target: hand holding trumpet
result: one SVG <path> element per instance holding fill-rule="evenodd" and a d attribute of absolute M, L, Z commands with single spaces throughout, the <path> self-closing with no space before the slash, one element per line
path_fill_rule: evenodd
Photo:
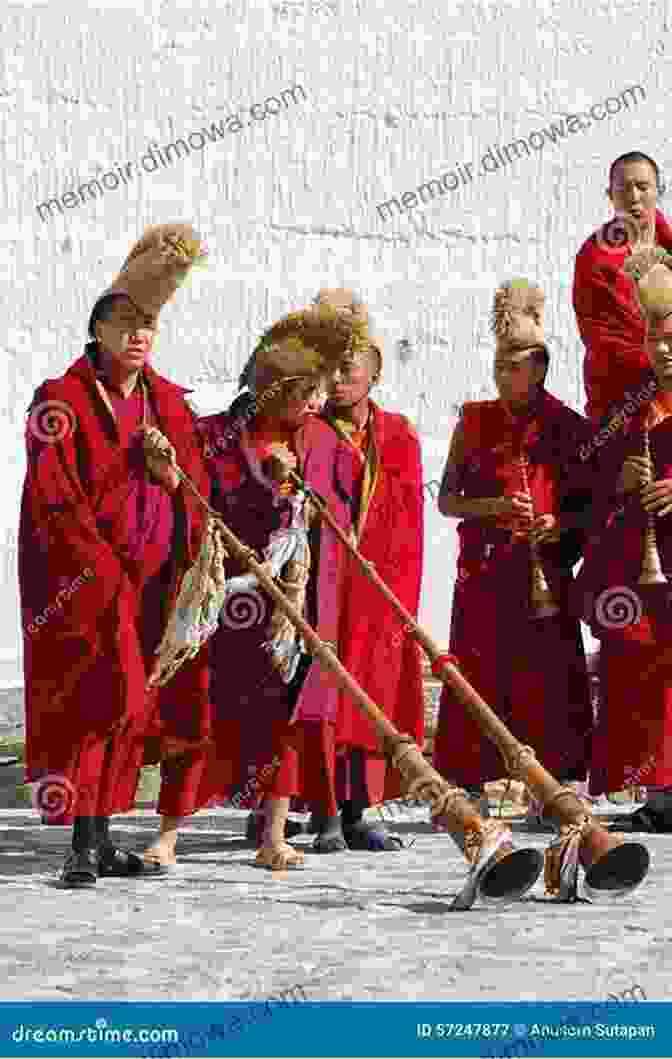
<path fill-rule="evenodd" d="M 647 458 L 643 456 L 630 456 L 624 462 L 619 481 L 620 492 L 629 493 L 641 490 L 642 505 L 646 513 L 660 517 L 672 513 L 672 479 L 663 479 L 648 483 L 649 466 Z"/>

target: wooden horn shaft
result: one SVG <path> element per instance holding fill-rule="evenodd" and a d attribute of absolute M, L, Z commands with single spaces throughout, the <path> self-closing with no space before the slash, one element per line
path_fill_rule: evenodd
<path fill-rule="evenodd" d="M 587 815 L 583 804 L 575 794 L 561 785 L 512 734 L 507 727 L 462 675 L 454 665 L 442 660 L 439 678 L 450 690 L 487 737 L 498 747 L 515 778 L 521 778 L 532 792 L 547 807 L 547 814 L 561 826 L 581 824 Z M 424 650 L 434 666 L 444 653 L 424 628 L 413 618 L 378 574 L 373 563 L 365 559 L 338 524 L 322 499 L 309 489 L 300 477 L 292 472 L 292 477 L 308 494 L 322 516 L 362 568 L 366 576 L 382 593 L 405 623 L 405 630 L 411 633 Z M 582 847 L 582 858 L 595 859 L 590 851 L 600 848 L 599 855 L 622 843 L 622 839 L 610 834 L 592 817 Z M 399 737 L 395 730 L 375 706 L 375 713 L 386 723 L 378 728 Z M 363 694 L 344 669 L 348 690 L 354 685 Z M 370 706 L 362 707 L 372 717 Z"/>
<path fill-rule="evenodd" d="M 300 633 L 311 652 L 327 670 L 331 671 L 341 688 L 347 691 L 357 706 L 374 724 L 385 752 L 407 782 L 411 794 L 431 804 L 432 815 L 446 815 L 455 826 L 452 837 L 468 861 L 472 862 L 485 832 L 481 817 L 461 791 L 451 786 L 426 760 L 412 738 L 401 734 L 341 663 L 331 645 L 323 641 L 277 586 L 257 558 L 254 551 L 240 541 L 214 509 L 205 501 L 187 475 L 176 467 L 178 474 L 194 493 L 218 525 L 226 548 L 233 556 L 254 574 L 265 591 L 287 616 Z M 346 537 L 323 506 L 325 518 L 343 540 L 349 544 Z M 401 606 L 386 586 L 378 579 L 391 603 Z M 501 856 L 511 851 L 513 847 L 508 845 L 502 847 Z M 309 491 L 311 499 L 316 500 L 315 494 Z"/>

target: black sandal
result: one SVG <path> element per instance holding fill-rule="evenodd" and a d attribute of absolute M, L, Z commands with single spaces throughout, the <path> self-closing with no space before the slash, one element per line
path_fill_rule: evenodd
<path fill-rule="evenodd" d="M 131 852 L 125 852 L 112 846 L 103 849 L 99 854 L 99 860 L 98 873 L 100 877 L 125 877 L 142 875 L 145 870 L 145 864 L 140 856 Z"/>
<path fill-rule="evenodd" d="M 97 884 L 98 874 L 98 851 L 94 848 L 89 848 L 81 851 L 72 851 L 67 858 L 62 870 L 60 881 L 64 888 L 92 888 Z"/>

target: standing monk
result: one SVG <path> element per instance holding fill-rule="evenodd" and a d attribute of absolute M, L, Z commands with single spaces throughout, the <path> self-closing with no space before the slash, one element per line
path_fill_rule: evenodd
<path fill-rule="evenodd" d="M 586 413 L 593 423 L 600 423 L 607 414 L 637 392 L 651 377 L 650 365 L 645 346 L 645 324 L 640 314 L 632 285 L 622 271 L 622 265 L 635 246 L 643 248 L 657 244 L 672 251 L 672 230 L 661 211 L 656 208 L 657 198 L 663 191 L 658 165 L 644 153 L 636 151 L 619 156 L 610 166 L 607 195 L 615 210 L 615 216 L 585 242 L 576 257 L 573 302 L 578 328 L 586 350 L 584 362 L 584 383 L 587 401 Z"/>
<path fill-rule="evenodd" d="M 578 621 L 568 615 L 568 590 L 578 551 L 571 532 L 564 532 L 561 504 L 569 504 L 566 480 L 587 427 L 584 419 L 548 393 L 544 386 L 549 359 L 543 332 L 543 292 L 522 279 L 504 285 L 495 295 L 493 325 L 497 344 L 494 369 L 498 400 L 466 403 L 452 439 L 439 497 L 439 510 L 447 517 L 460 518 L 458 572 L 453 603 L 450 644 L 464 676 L 505 723 L 517 739 L 533 747 L 539 760 L 562 782 L 584 780 L 586 775 L 588 740 L 592 724 L 586 665 Z M 443 688 L 435 740 L 434 767 L 478 798 L 484 783 L 502 775 L 502 759 L 495 745 L 486 739 L 447 686 Z M 542 567 L 557 612 L 552 616 L 536 617 L 532 596 L 531 541 L 539 547 Z"/>
<path fill-rule="evenodd" d="M 72 851 L 61 874 L 65 887 L 93 886 L 99 876 L 135 875 L 152 868 L 139 856 L 118 851 L 108 837 L 109 816 L 132 810 L 140 767 L 173 750 L 187 747 L 208 735 L 209 720 L 207 655 L 201 651 L 165 690 L 149 693 L 145 690 L 154 650 L 162 635 L 165 612 L 183 573 L 200 549 L 203 517 L 158 452 L 172 441 L 180 463 L 203 487 L 206 480 L 192 417 L 182 397 L 186 391 L 158 375 L 148 363 L 160 308 L 172 297 L 200 250 L 200 240 L 190 225 L 172 224 L 150 228 L 132 249 L 119 275 L 92 308 L 86 352 L 60 378 L 47 381 L 35 392 L 27 428 L 27 471 L 21 507 L 19 573 L 24 639 L 28 780 L 37 783 L 38 806 L 43 803 L 47 824 L 73 824 Z M 180 790 L 176 782 L 174 800 L 159 807 L 161 812 L 180 815 Z"/>
<path fill-rule="evenodd" d="M 596 480 L 595 523 L 599 530 L 590 540 L 576 587 L 582 611 L 600 642 L 600 703 L 590 772 L 591 794 L 619 790 L 628 785 L 646 785 L 650 801 L 619 825 L 617 830 L 672 831 L 672 615 L 669 598 L 669 583 L 642 585 L 638 580 L 645 567 L 647 514 L 654 515 L 655 541 L 663 572 L 672 580 L 672 329 L 672 256 L 660 248 L 638 252 L 626 261 L 623 278 L 632 285 L 647 332 L 645 345 L 659 390 L 645 409 L 633 409 L 622 430 L 601 453 L 601 476 Z M 653 465 L 650 485 L 643 485 L 648 464 L 643 455 L 647 433 Z"/>
<path fill-rule="evenodd" d="M 226 414 L 208 417 L 200 422 L 212 484 L 211 503 L 235 534 L 264 557 L 281 587 L 323 639 L 337 648 L 345 566 L 345 552 L 332 529 L 318 520 L 287 474 L 294 467 L 325 500 L 346 533 L 352 524 L 347 499 L 352 495 L 356 468 L 351 448 L 310 410 L 326 374 L 349 350 L 354 357 L 369 348 L 366 316 L 321 305 L 285 317 L 264 333 L 247 376 L 255 403 L 235 429 Z M 307 655 L 292 625 L 253 578 L 233 562 L 226 573 L 236 578 L 221 614 L 212 649 L 216 744 L 193 808 L 207 804 L 213 797 L 231 797 L 231 787 L 236 787 L 235 804 L 263 801 L 265 819 L 256 864 L 273 871 L 303 866 L 303 854 L 285 842 L 290 797 L 298 797 L 316 807 L 322 819 L 332 819 L 337 811 L 330 767 L 339 690 L 330 673 Z"/>
<path fill-rule="evenodd" d="M 323 419 L 349 447 L 356 461 L 357 477 L 352 499 L 353 539 L 365 560 L 373 562 L 379 575 L 413 617 L 418 614 L 423 550 L 423 509 L 421 451 L 417 435 L 405 416 L 384 411 L 370 399 L 371 388 L 378 382 L 382 369 L 382 343 L 374 339 L 358 357 L 346 352 L 330 379 Z M 402 629 L 399 618 L 377 588 L 366 577 L 359 563 L 348 554 L 339 653 L 342 663 L 397 728 L 422 746 L 424 727 L 423 687 L 419 649 L 415 640 Z M 401 794 L 398 776 L 388 772 L 373 723 L 363 716 L 346 693 L 341 693 L 335 736 L 335 772 L 344 841 L 353 850 L 397 850 L 403 843 L 378 823 L 368 824 L 362 819 L 365 808 Z M 317 301 L 353 309 L 358 305 L 350 291 L 323 290 Z M 337 820 L 319 823 L 322 830 L 330 828 L 338 844 Z"/>

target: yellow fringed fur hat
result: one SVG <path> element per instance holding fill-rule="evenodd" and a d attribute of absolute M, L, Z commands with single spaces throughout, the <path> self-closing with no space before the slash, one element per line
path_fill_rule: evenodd
<path fill-rule="evenodd" d="M 349 349 L 355 355 L 368 349 L 369 342 L 367 315 L 362 309 L 348 310 L 324 303 L 289 314 L 267 329 L 254 352 L 254 360 L 246 376 L 257 396 L 265 392 L 268 398 L 270 388 L 277 392 L 286 381 L 313 378 L 317 383 L 330 371 L 334 369 Z"/>
<path fill-rule="evenodd" d="M 371 333 L 372 323 L 365 303 L 351 290 L 344 288 L 322 288 L 315 297 L 315 304 L 329 304 L 340 310 L 356 313 L 367 313 L 369 329 L 369 345 L 376 355 L 378 363 L 378 378 L 382 372 L 383 362 L 383 341 L 381 336 Z"/>
<path fill-rule="evenodd" d="M 184 282 L 191 267 L 203 263 L 207 255 L 207 250 L 199 235 L 189 223 L 171 222 L 148 227 L 131 249 L 120 271 L 109 286 L 98 298 L 96 302 L 111 294 L 124 294 L 155 323 L 162 308 Z"/>
<path fill-rule="evenodd" d="M 545 297 L 541 288 L 524 279 L 514 279 L 502 284 L 495 293 L 491 317 L 491 329 L 496 339 L 497 352 L 520 352 L 537 347 L 546 348 L 544 332 L 544 307 Z"/>
<path fill-rule="evenodd" d="M 634 283 L 642 315 L 652 323 L 672 313 L 672 255 L 661 247 L 651 247 L 634 253 L 627 258 L 623 265 L 623 271 Z"/>

